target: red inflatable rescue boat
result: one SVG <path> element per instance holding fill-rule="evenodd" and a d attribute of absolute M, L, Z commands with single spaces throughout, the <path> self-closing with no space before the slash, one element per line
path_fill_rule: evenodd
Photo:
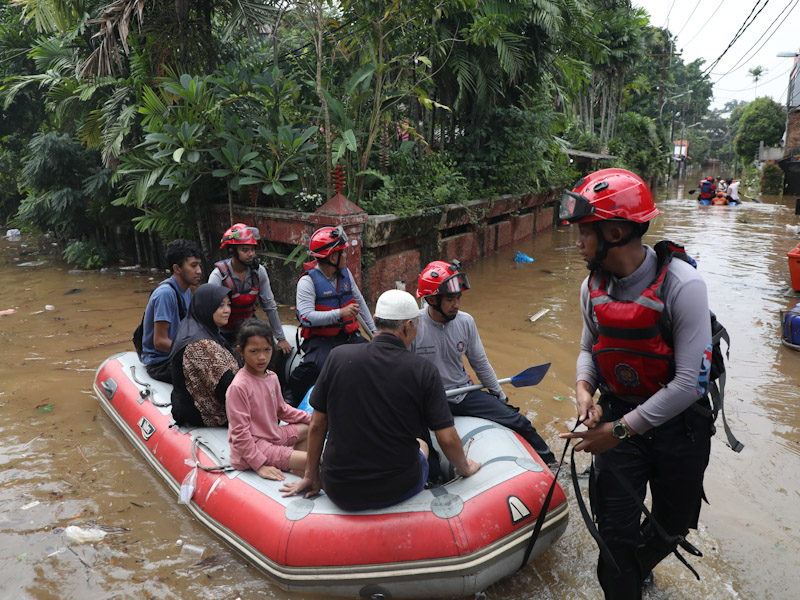
<path fill-rule="evenodd" d="M 467 479 L 455 478 L 440 487 L 423 491 L 407 501 L 383 510 L 348 513 L 337 508 L 323 493 L 313 499 L 280 496 L 280 482 L 262 479 L 254 472 L 229 469 L 227 428 L 185 428 L 174 425 L 170 410 L 170 385 L 150 379 L 134 351 L 111 356 L 98 368 L 93 386 L 103 409 L 178 497 L 182 483 L 197 462 L 200 466 L 187 509 L 201 522 L 286 590 L 369 598 L 431 598 L 473 595 L 518 570 L 553 476 L 529 445 L 512 431 L 483 419 L 456 417 L 456 426 L 470 458 L 484 463 L 481 471 Z M 563 491 L 557 483 L 544 525 L 531 554 L 530 561 L 548 549 L 565 532 L 569 508 Z M 453 473 L 445 458 L 443 473 Z"/>

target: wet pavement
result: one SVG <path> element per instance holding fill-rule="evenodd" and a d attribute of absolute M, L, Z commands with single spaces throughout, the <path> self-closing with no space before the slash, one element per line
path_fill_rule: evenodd
<path fill-rule="evenodd" d="M 190 516 L 99 407 L 91 389 L 94 371 L 109 354 L 132 349 L 129 339 L 153 286 L 164 277 L 119 272 L 75 273 L 53 255 L 50 242 L 23 237 L 20 242 L 0 241 L 0 431 L 5 442 L 0 451 L 0 598 L 304 598 L 278 588 Z M 700 582 L 672 556 L 655 569 L 656 586 L 645 594 L 647 599 L 742 598 L 786 599 L 795 597 L 797 557 L 800 553 L 800 354 L 780 345 L 779 310 L 795 305 L 800 295 L 790 291 L 786 252 L 798 243 L 793 199 L 762 197 L 763 203 L 746 202 L 738 207 L 701 207 L 679 187 L 662 192 L 658 207 L 663 211 L 645 239 L 651 243 L 666 237 L 685 245 L 707 282 L 711 307 L 732 335 L 726 401 L 729 422 L 746 449 L 739 455 L 727 448 L 721 426 L 714 440 L 705 488 L 711 505 L 703 507 L 700 530 L 689 538 L 706 556 L 690 560 L 701 576 Z M 499 377 L 508 377 L 538 363 L 552 362 L 551 370 L 537 387 L 506 389 L 511 402 L 526 410 L 539 431 L 559 453 L 562 447 L 556 436 L 574 423 L 573 387 L 580 328 L 578 289 L 587 272 L 575 248 L 575 228 L 558 228 L 468 267 L 472 289 L 465 293 L 462 308 L 475 316 L 487 352 Z M 563 482 L 571 503 L 571 522 L 565 535 L 536 562 L 480 595 L 488 599 L 594 599 L 602 596 L 594 574 L 597 550 L 579 515 L 570 484 Z M 70 542 L 66 527 L 105 528 L 108 532 L 100 542 Z M 202 557 L 182 555 L 178 540 L 204 549 Z M 537 259 L 520 267 L 512 261 L 517 249 Z M 281 307 L 283 323 L 296 323 L 289 307 Z M 579 470 L 588 465 L 588 457 L 577 456 Z M 529 318 L 544 309 L 548 311 L 533 322 Z"/>

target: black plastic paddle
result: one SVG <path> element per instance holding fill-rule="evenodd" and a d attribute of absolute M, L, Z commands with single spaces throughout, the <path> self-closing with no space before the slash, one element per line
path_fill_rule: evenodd
<path fill-rule="evenodd" d="M 515 387 L 523 387 L 537 385 L 543 379 L 552 363 L 548 363 L 530 367 L 512 377 L 498 380 L 499 384 L 511 383 Z M 482 384 L 477 384 L 449 390 L 445 394 L 449 397 L 475 390 L 481 389 L 486 386 Z"/>
<path fill-rule="evenodd" d="M 756 203 L 762 203 L 762 201 L 758 198 L 752 197 L 747 195 L 742 192 L 739 192 L 739 195 Z"/>
<path fill-rule="evenodd" d="M 697 189 L 693 189 L 686 192 L 690 195 L 692 195 L 698 191 Z"/>

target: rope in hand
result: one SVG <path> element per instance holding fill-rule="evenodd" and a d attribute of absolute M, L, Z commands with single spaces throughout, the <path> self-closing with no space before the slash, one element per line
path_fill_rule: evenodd
<path fill-rule="evenodd" d="M 567 439 L 551 485 L 546 497 L 543 503 L 536 523 L 525 551 L 522 562 L 519 568 L 523 568 L 527 564 L 536 541 L 544 523 L 552 497 L 566 454 L 572 439 Z M 578 420 L 570 433 L 574 433 L 579 426 L 583 423 L 583 420 Z M 574 449 L 573 454 L 572 468 L 574 473 Z"/>

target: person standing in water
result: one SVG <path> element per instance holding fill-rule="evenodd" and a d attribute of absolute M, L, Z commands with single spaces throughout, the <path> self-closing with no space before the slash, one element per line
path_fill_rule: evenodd
<path fill-rule="evenodd" d="M 577 363 L 576 399 L 577 417 L 589 429 L 559 436 L 581 440 L 574 449 L 594 454 L 592 505 L 601 537 L 616 566 L 601 552 L 597 568 L 598 578 L 606 599 L 633 600 L 642 598 L 642 584 L 653 568 L 682 542 L 689 529 L 697 527 L 714 426 L 707 394 L 712 352 L 711 326 L 706 286 L 700 274 L 686 260 L 681 248 L 669 242 L 659 242 L 653 249 L 641 242 L 650 222 L 659 212 L 644 180 L 624 169 L 603 169 L 584 178 L 562 196 L 559 218 L 579 226 L 577 246 L 591 273 L 581 285 L 580 302 L 583 318 L 581 348 Z M 652 517 L 667 534 L 663 538 L 651 521 L 641 519 L 648 483 L 652 497 Z M 599 389 L 601 398 L 595 403 L 594 394 Z M 629 493 L 621 477 L 636 494 Z"/>

